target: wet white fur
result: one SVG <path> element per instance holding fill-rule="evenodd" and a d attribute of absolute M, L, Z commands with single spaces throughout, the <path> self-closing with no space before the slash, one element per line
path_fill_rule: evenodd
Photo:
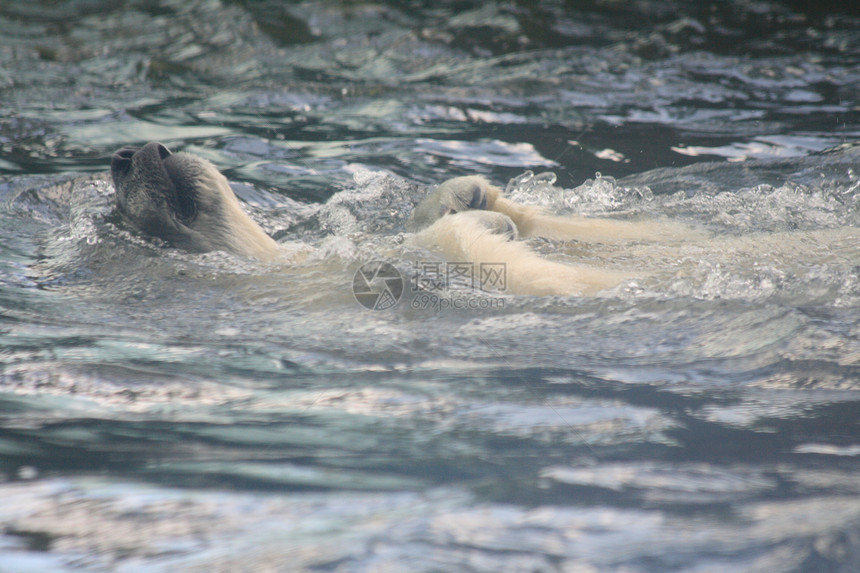
<path fill-rule="evenodd" d="M 789 262 L 799 257 L 812 257 L 825 263 L 828 259 L 857 260 L 856 244 L 860 244 L 860 231 L 855 228 L 783 233 L 760 233 L 746 236 L 712 237 L 688 225 L 667 221 L 627 221 L 547 214 L 541 208 L 518 204 L 504 197 L 499 189 L 478 176 L 466 176 L 444 182 L 449 191 L 462 191 L 465 202 L 472 200 L 475 184 L 485 193 L 487 210 L 463 210 L 440 217 L 436 203 L 424 229 L 415 233 L 412 240 L 422 246 L 440 250 L 451 262 L 506 263 L 507 293 L 539 295 L 590 295 L 617 285 L 626 279 L 659 273 L 662 267 L 676 273 L 677 260 L 695 260 L 716 255 L 728 261 L 765 259 Z M 192 229 L 188 230 L 200 250 L 222 250 L 263 260 L 299 260 L 267 235 L 243 210 L 224 176 L 208 161 L 196 158 L 193 177 L 202 191 L 196 196 L 198 212 Z M 558 245 L 566 257 L 584 256 L 599 262 L 590 266 L 553 261 L 539 255 L 518 237 L 543 237 L 571 243 Z M 609 264 L 623 270 L 610 269 Z"/>
<path fill-rule="evenodd" d="M 264 230 L 246 214 L 229 185 L 227 180 L 211 163 L 198 160 L 196 163 L 202 167 L 194 176 L 200 188 L 207 191 L 197 194 L 198 211 L 193 230 L 202 245 L 206 245 L 213 250 L 223 250 L 239 255 L 253 257 L 263 260 L 271 260 L 279 256 L 280 250 L 277 242 L 266 234 Z"/>
<path fill-rule="evenodd" d="M 454 262 L 505 264 L 506 292 L 517 294 L 546 295 L 591 295 L 619 284 L 632 275 L 626 272 L 584 265 L 575 265 L 549 260 L 538 255 L 523 241 L 512 239 L 505 229 L 512 230 L 510 220 L 520 237 L 540 236 L 553 239 L 608 243 L 623 241 L 682 241 L 698 238 L 697 231 L 685 225 L 656 221 L 632 222 L 571 216 L 563 217 L 546 214 L 540 208 L 518 204 L 502 196 L 501 191 L 479 176 L 468 176 L 451 180 L 447 184 L 470 186 L 479 185 L 486 194 L 488 210 L 472 210 L 442 216 L 426 228 L 415 234 L 414 241 L 423 246 L 441 250 L 447 259 Z M 279 256 L 279 246 L 242 209 L 224 176 L 210 162 L 198 162 L 202 169 L 194 176 L 202 188 L 211 192 L 198 194 L 198 214 L 193 230 L 202 245 L 264 260 L 272 260 Z"/>
<path fill-rule="evenodd" d="M 703 234 L 688 225 L 674 222 L 653 220 L 643 221 L 625 221 L 595 218 L 574 215 L 558 216 L 548 214 L 540 207 L 518 204 L 504 197 L 501 190 L 491 184 L 481 176 L 464 176 L 449 180 L 444 184 L 450 188 L 461 187 L 467 189 L 477 185 L 487 197 L 487 209 L 508 215 L 515 224 L 521 237 L 537 236 L 552 239 L 582 241 L 592 243 L 615 243 L 629 241 L 661 241 L 688 240 L 693 236 L 704 238 Z"/>
<path fill-rule="evenodd" d="M 423 245 L 439 248 L 449 260 L 468 262 L 477 265 L 484 263 L 506 263 L 507 291 L 517 294 L 548 295 L 591 295 L 619 284 L 634 275 L 626 272 L 591 266 L 566 264 L 545 259 L 537 254 L 525 242 L 509 240 L 507 236 L 493 231 L 486 221 L 487 211 L 468 210 L 441 217 L 416 235 L 416 240 Z M 520 237 L 543 237 L 551 239 L 610 244 L 625 242 L 659 241 L 666 242 L 688 241 L 704 238 L 704 234 L 687 225 L 664 221 L 650 221 L 634 222 L 571 216 L 553 216 L 536 207 L 518 204 L 502 196 L 502 191 L 479 176 L 467 176 L 450 180 L 444 184 L 453 190 L 460 186 L 466 191 L 478 185 L 486 196 L 488 210 L 511 219 Z"/>
<path fill-rule="evenodd" d="M 506 235 L 490 230 L 482 219 L 486 211 L 467 211 L 442 217 L 430 226 L 417 234 L 415 240 L 425 246 L 440 249 L 448 260 L 456 262 L 469 262 L 479 269 L 481 264 L 505 264 L 505 292 L 517 294 L 544 295 L 590 295 L 618 284 L 630 276 L 622 272 L 583 266 L 566 264 L 545 259 L 538 255 L 524 242 L 510 239 Z"/>

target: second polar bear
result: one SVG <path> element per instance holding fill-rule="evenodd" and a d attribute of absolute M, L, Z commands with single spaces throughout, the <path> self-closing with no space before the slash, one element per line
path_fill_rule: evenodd
<path fill-rule="evenodd" d="M 635 222 L 577 216 L 557 216 L 545 213 L 541 208 L 516 203 L 504 197 L 499 189 L 480 176 L 462 176 L 444 182 L 418 205 L 409 220 L 408 228 L 417 232 L 416 239 L 419 243 L 440 248 L 449 259 L 468 262 L 475 265 L 505 263 L 508 290 L 521 294 L 544 295 L 590 295 L 615 286 L 632 277 L 630 273 L 591 266 L 556 262 L 541 257 L 518 238 L 539 237 L 564 241 L 572 240 L 589 243 L 613 243 L 629 241 L 657 241 L 670 242 L 698 237 L 697 231 L 684 224 L 661 221 L 647 221 Z"/>
<path fill-rule="evenodd" d="M 537 236 L 560 240 L 607 242 L 681 238 L 691 230 L 685 225 L 657 222 L 632 222 L 571 216 L 552 216 L 535 207 L 518 204 L 502 196 L 501 191 L 479 176 L 465 176 L 446 181 L 424 199 L 415 209 L 407 225 L 420 245 L 441 250 L 448 260 L 457 262 L 505 264 L 508 293 L 539 295 L 590 295 L 617 285 L 629 277 L 628 273 L 591 266 L 560 263 L 542 258 L 519 238 Z M 171 153 L 163 144 L 152 142 L 140 148 L 127 147 L 117 151 L 112 158 L 111 172 L 116 190 L 117 209 L 140 230 L 194 253 L 218 250 L 273 261 L 279 254 L 278 243 L 244 212 L 224 177 L 210 161 L 185 153 Z"/>

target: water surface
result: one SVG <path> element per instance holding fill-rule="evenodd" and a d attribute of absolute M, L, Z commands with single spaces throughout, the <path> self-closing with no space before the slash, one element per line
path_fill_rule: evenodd
<path fill-rule="evenodd" d="M 0 571 L 854 571 L 860 563 L 860 498 L 858 490 L 860 371 L 860 181 L 858 175 L 860 24 L 855 13 L 800 12 L 789 3 L 446 3 L 241 2 L 218 1 L 110 3 L 84 0 L 0 6 L 0 375 Z M 558 212 L 640 219 L 662 217 L 695 225 L 709 240 L 677 245 L 600 247 L 535 240 L 531 246 L 550 258 L 630 269 L 635 278 L 594 298 L 523 297 L 453 283 L 429 297 L 414 287 L 444 260 L 410 243 L 402 225 L 419 197 L 446 177 L 483 173 L 518 199 Z M 113 149 L 154 140 L 207 157 L 226 173 L 250 213 L 290 251 L 312 253 L 296 265 L 265 265 L 220 253 L 188 255 L 134 234 L 113 212 L 113 188 L 105 173 Z M 355 271 L 368 260 L 387 260 L 408 282 L 395 308 L 371 312 L 357 303 L 351 290 Z"/>

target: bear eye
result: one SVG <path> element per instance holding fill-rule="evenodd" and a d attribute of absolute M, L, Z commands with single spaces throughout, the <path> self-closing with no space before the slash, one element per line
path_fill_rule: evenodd
<path fill-rule="evenodd" d="M 193 167 L 176 158 L 182 156 L 171 156 L 174 158 L 163 162 L 164 167 L 173 186 L 176 212 L 180 220 L 187 224 L 194 220 L 198 212 L 196 200 L 197 190 Z"/>

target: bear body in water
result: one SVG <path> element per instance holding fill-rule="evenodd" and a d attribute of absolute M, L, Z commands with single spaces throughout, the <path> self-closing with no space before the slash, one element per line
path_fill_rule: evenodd
<path fill-rule="evenodd" d="M 545 259 L 533 251 L 520 237 L 533 237 L 603 243 L 684 238 L 690 236 L 692 230 L 686 225 L 655 221 L 634 222 L 548 214 L 537 207 L 518 204 L 504 197 L 499 189 L 480 176 L 464 176 L 445 181 L 418 204 L 407 223 L 407 229 L 414 232 L 414 241 L 421 246 L 441 250 L 448 260 L 505 265 L 508 291 L 519 294 L 548 295 L 589 295 L 617 285 L 631 276 L 626 272 L 592 266 L 567 264 Z M 163 239 L 175 247 L 194 252 L 223 251 L 264 260 L 276 260 L 280 250 L 278 243 L 244 212 L 224 176 L 209 161 L 187 153 L 171 153 L 163 144 L 152 142 L 140 148 L 125 147 L 117 151 L 112 158 L 111 172 L 115 187 L 117 208 L 136 227 L 144 233 Z"/>

